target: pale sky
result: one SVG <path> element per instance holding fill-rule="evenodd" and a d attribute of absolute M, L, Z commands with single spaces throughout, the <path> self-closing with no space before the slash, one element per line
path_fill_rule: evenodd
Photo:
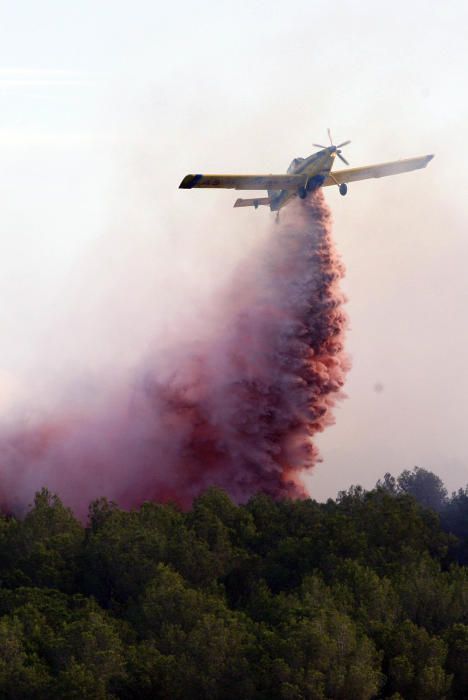
<path fill-rule="evenodd" d="M 345 153 L 352 166 L 431 153 L 436 157 L 426 170 L 393 178 L 351 184 L 347 198 L 328 187 L 325 196 L 333 212 L 335 238 L 345 264 L 350 329 L 346 343 L 354 364 L 346 385 L 348 399 L 336 411 L 336 425 L 318 438 L 324 461 L 309 479 L 311 496 L 321 500 L 354 482 L 370 488 L 381 475 L 418 465 L 436 471 L 451 490 L 468 483 L 468 383 L 467 360 L 468 332 L 468 191 L 467 2 L 369 2 L 280 1 L 235 3 L 222 1 L 157 3 L 148 0 L 0 3 L 0 190 L 3 194 L 0 221 L 0 409 L 5 417 L 41 389 L 35 383 L 41 373 L 61 375 L 61 362 L 84 372 L 113 361 L 126 367 L 136 364 L 150 342 L 147 322 L 152 313 L 166 315 L 179 296 L 167 268 L 173 264 L 179 276 L 199 281 L 201 294 L 214 293 L 207 272 L 224 259 L 227 268 L 241 258 L 256 235 L 273 221 L 267 210 L 232 210 L 233 192 L 179 191 L 177 187 L 185 172 L 283 172 L 293 157 L 313 152 L 312 142 L 324 143 L 330 126 L 337 142 L 352 139 Z M 99 359 L 84 345 L 99 338 Z M 104 321 L 98 310 L 109 311 Z"/>

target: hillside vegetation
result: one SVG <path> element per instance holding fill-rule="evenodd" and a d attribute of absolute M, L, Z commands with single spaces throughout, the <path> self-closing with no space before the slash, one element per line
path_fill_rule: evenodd
<path fill-rule="evenodd" d="M 148 503 L 129 513 L 103 499 L 90 504 L 89 523 L 85 528 L 55 496 L 43 489 L 23 520 L 6 515 L 0 519 L 0 698 L 45 700 L 125 698 L 179 700 L 190 698 L 285 700 L 364 700 L 372 698 L 431 700 L 468 697 L 468 488 L 448 497 L 440 479 L 418 468 L 395 479 L 387 474 L 371 492 L 356 486 L 321 505 L 313 500 L 275 502 L 261 493 L 242 506 L 235 506 L 225 493 L 212 487 L 196 500 L 188 513 L 173 506 Z"/>

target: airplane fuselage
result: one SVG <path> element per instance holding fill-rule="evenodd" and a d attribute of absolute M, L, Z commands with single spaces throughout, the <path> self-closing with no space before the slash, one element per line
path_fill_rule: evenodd
<path fill-rule="evenodd" d="M 323 183 L 330 173 L 336 154 L 336 148 L 332 146 L 320 151 L 305 158 L 297 158 L 292 161 L 287 171 L 288 174 L 307 175 L 306 183 L 302 192 L 296 192 L 289 190 L 268 191 L 271 211 L 278 211 L 292 198 L 298 194 L 306 196 L 306 194 L 322 186 Z"/>

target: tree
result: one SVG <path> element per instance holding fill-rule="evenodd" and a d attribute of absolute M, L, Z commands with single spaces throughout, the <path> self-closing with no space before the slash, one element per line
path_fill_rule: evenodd
<path fill-rule="evenodd" d="M 410 621 L 406 621 L 389 632 L 387 637 L 384 641 L 385 654 L 384 667 L 388 680 L 386 689 L 387 693 L 399 693 L 405 698 L 410 698 L 416 700 L 444 700 L 450 688 L 451 678 L 444 668 L 447 652 L 447 646 L 441 638 L 430 636 L 425 629 L 417 626 Z"/>
<path fill-rule="evenodd" d="M 229 610 L 223 601 L 216 596 L 192 589 L 179 575 L 167 566 L 160 564 L 153 579 L 138 602 L 130 612 L 130 617 L 142 638 L 155 645 L 159 653 L 153 655 L 156 664 L 160 666 L 161 656 L 167 660 L 174 658 L 175 664 L 166 664 L 166 673 L 162 675 L 156 669 L 155 674 L 164 694 L 170 696 L 170 687 L 174 698 L 226 698 L 251 697 L 253 680 L 250 676 L 247 657 L 253 641 L 247 618 L 243 615 Z"/>
<path fill-rule="evenodd" d="M 452 693 L 454 698 L 461 698 L 465 697 L 468 689 L 468 625 L 456 623 L 446 632 L 445 639 L 448 645 L 447 668 L 448 672 L 453 674 L 453 682 Z"/>
<path fill-rule="evenodd" d="M 466 565 L 468 564 L 468 484 L 464 489 L 460 489 L 452 494 L 451 498 L 447 502 L 444 509 L 441 514 L 442 527 L 449 532 L 454 534 L 458 539 L 454 549 L 455 556 L 459 563 Z"/>
<path fill-rule="evenodd" d="M 54 652 L 59 670 L 51 695 L 58 700 L 65 698 L 69 699 L 104 700 L 115 697 L 112 691 L 124 677 L 124 663 L 123 645 L 116 628 L 116 624 L 92 603 L 79 618 L 63 627 L 56 641 Z"/>
<path fill-rule="evenodd" d="M 382 480 L 379 479 L 375 488 L 383 490 L 392 495 L 398 495 L 399 491 L 397 482 L 394 476 L 387 472 Z"/>
<path fill-rule="evenodd" d="M 147 583 L 151 580 L 159 563 L 169 558 L 168 543 L 172 533 L 184 527 L 183 516 L 170 506 L 151 504 L 144 504 L 139 511 L 124 512 L 103 501 L 93 503 L 90 515 L 91 528 L 89 532 L 84 552 L 84 587 L 87 593 L 95 596 L 102 606 L 108 607 L 114 604 L 125 605 L 130 598 L 135 598 L 142 593 Z"/>
<path fill-rule="evenodd" d="M 435 561 L 427 555 L 409 565 L 406 569 L 399 572 L 393 577 L 393 585 L 398 595 L 403 619 L 409 619 L 432 634 L 442 632 L 456 622 L 462 620 L 466 612 L 468 597 L 468 572 L 466 568 L 453 565 L 449 571 L 442 571 L 439 563 Z"/>
<path fill-rule="evenodd" d="M 352 560 L 347 560 L 334 572 L 331 587 L 336 605 L 357 622 L 361 624 L 367 632 L 371 634 L 382 625 L 393 625 L 400 615 L 400 604 L 397 593 L 389 578 L 385 577 L 380 577 L 372 569 Z"/>
<path fill-rule="evenodd" d="M 427 508 L 431 508 L 437 512 L 441 512 L 445 507 L 447 499 L 447 491 L 441 479 L 433 473 L 425 469 L 416 466 L 411 472 L 408 470 L 403 471 L 397 479 L 397 483 L 399 492 L 411 495 L 422 505 Z"/>
<path fill-rule="evenodd" d="M 57 496 L 52 494 L 47 489 L 43 489 L 35 495 L 33 506 L 22 522 L 13 521 L 3 525 L 1 553 L 5 563 L 2 569 L 3 582 L 10 586 L 25 585 L 45 586 L 71 592 L 75 589 L 78 564 L 84 539 L 84 530 L 73 515 L 70 509 L 65 507 Z"/>
<path fill-rule="evenodd" d="M 372 492 L 355 485 L 322 505 L 311 500 L 277 501 L 260 494 L 244 506 L 234 505 L 223 491 L 209 488 L 186 513 L 171 505 L 146 504 L 128 513 L 102 498 L 91 505 L 88 529 L 83 528 L 59 499 L 43 489 L 25 518 L 0 517 L 0 698 L 34 700 L 181 699 L 245 700 L 368 700 L 377 696 L 395 700 L 458 700 L 466 696 L 468 657 L 468 567 L 453 562 L 455 536 L 442 531 L 438 513 L 423 506 L 397 481 L 387 475 Z M 461 490 L 448 500 L 441 521 L 465 543 L 468 490 Z"/>
<path fill-rule="evenodd" d="M 280 697 L 311 698 L 315 700 L 330 698 L 337 700 L 368 700 L 375 696 L 383 680 L 380 671 L 380 657 L 371 641 L 365 635 L 360 635 L 354 623 L 346 616 L 332 610 L 328 611 L 323 609 L 308 616 L 292 617 L 289 622 L 280 626 L 271 654 L 275 660 L 271 665 L 271 692 L 275 693 L 275 685 L 280 687 Z M 278 666 L 279 675 L 275 668 L 277 658 L 283 659 L 285 663 Z"/>
<path fill-rule="evenodd" d="M 23 626 L 19 620 L 10 616 L 5 616 L 0 621 L 0 696 L 6 700 L 24 700 L 24 698 L 36 698 L 46 700 L 51 679 L 46 664 L 35 653 L 27 652 L 27 641 Z"/>

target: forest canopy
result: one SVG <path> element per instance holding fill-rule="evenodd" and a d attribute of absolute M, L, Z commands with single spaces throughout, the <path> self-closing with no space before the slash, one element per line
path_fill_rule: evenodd
<path fill-rule="evenodd" d="M 15 699 L 193 698 L 282 700 L 365 699 L 375 698 L 431 700 L 468 697 L 468 486 L 449 496 L 439 477 L 418 467 L 395 478 L 387 473 L 370 492 L 356 486 L 321 504 L 313 500 L 275 501 L 261 493 L 242 506 L 235 505 L 223 491 L 210 487 L 185 513 L 172 504 L 147 503 L 129 513 L 103 498 L 91 504 L 87 525 L 82 525 L 57 497 L 45 489 L 37 493 L 29 512 L 21 520 L 5 513 L 0 519 L 0 698 Z"/>

